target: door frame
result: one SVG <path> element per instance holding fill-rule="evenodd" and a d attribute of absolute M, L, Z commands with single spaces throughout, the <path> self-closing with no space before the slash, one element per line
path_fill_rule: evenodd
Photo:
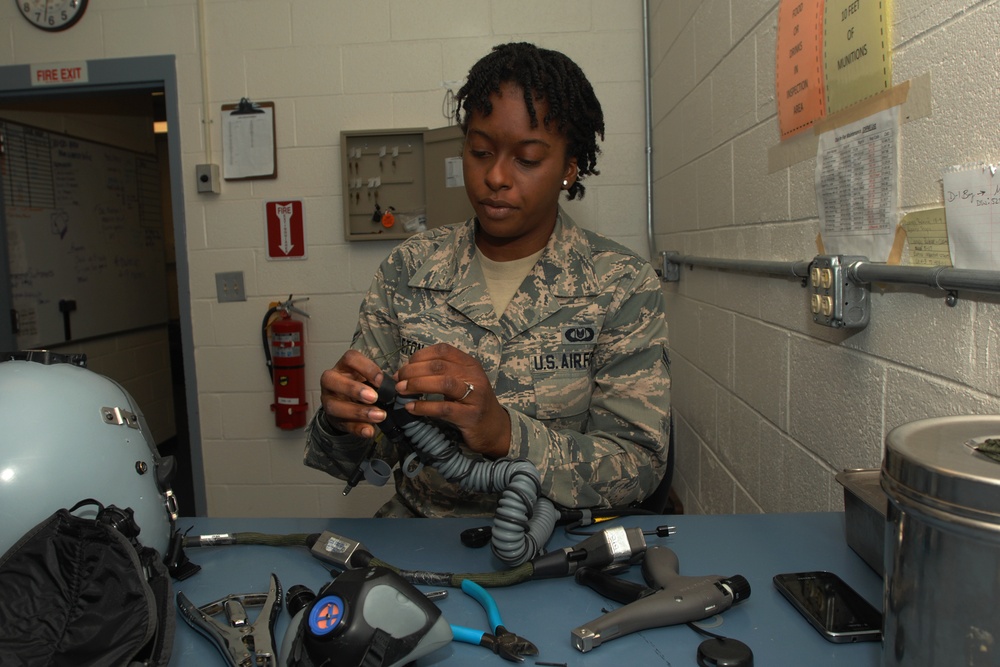
<path fill-rule="evenodd" d="M 87 81 L 78 84 L 31 86 L 31 64 L 0 66 L 0 101 L 31 100 L 70 93 L 95 93 L 143 88 L 163 89 L 168 127 L 167 143 L 176 262 L 177 292 L 185 385 L 185 396 L 190 446 L 195 515 L 202 516 L 206 514 L 205 484 L 194 355 L 193 328 L 191 316 L 190 277 L 187 250 L 183 178 L 176 64 L 175 55 L 87 60 Z M 9 313 L 12 305 L 7 242 L 0 242 L 0 313 Z M 16 342 L 9 317 L 0 317 L 0 349 L 12 349 Z M 3 216 L 0 210 L 0 230 L 6 238 Z"/>

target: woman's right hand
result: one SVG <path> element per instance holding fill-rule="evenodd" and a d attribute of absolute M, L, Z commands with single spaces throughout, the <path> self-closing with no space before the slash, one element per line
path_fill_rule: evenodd
<path fill-rule="evenodd" d="M 375 425 L 386 418 L 384 410 L 374 406 L 378 395 L 373 386 L 380 386 L 383 378 L 383 373 L 379 366 L 356 350 L 352 349 L 347 351 L 333 367 L 322 374 L 320 383 L 321 389 L 321 403 L 328 423 L 337 429 L 360 436 L 370 438 L 375 436 Z"/>

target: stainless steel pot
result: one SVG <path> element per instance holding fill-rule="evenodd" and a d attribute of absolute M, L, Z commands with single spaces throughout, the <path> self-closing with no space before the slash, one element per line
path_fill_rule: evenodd
<path fill-rule="evenodd" d="M 898 427 L 888 434 L 880 481 L 890 501 L 886 522 L 883 667 L 903 665 L 910 667 L 949 665 L 975 667 L 1000 664 L 1000 464 L 975 449 L 988 439 L 1000 437 L 1000 416 L 962 416 L 921 420 Z"/>

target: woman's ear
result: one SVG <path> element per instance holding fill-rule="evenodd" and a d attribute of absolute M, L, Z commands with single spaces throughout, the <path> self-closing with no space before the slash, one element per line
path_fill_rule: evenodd
<path fill-rule="evenodd" d="M 574 185 L 577 179 L 578 171 L 577 161 L 575 157 L 567 162 L 566 168 L 563 179 L 563 189 L 568 190 Z"/>

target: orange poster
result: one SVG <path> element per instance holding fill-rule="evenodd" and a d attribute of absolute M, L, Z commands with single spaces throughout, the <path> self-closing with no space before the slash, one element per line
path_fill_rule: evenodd
<path fill-rule="evenodd" d="M 823 26 L 824 0 L 782 0 L 779 5 L 776 68 L 776 92 L 779 123 L 782 140 L 790 137 L 809 127 L 825 115 L 825 99 L 823 69 Z"/>

